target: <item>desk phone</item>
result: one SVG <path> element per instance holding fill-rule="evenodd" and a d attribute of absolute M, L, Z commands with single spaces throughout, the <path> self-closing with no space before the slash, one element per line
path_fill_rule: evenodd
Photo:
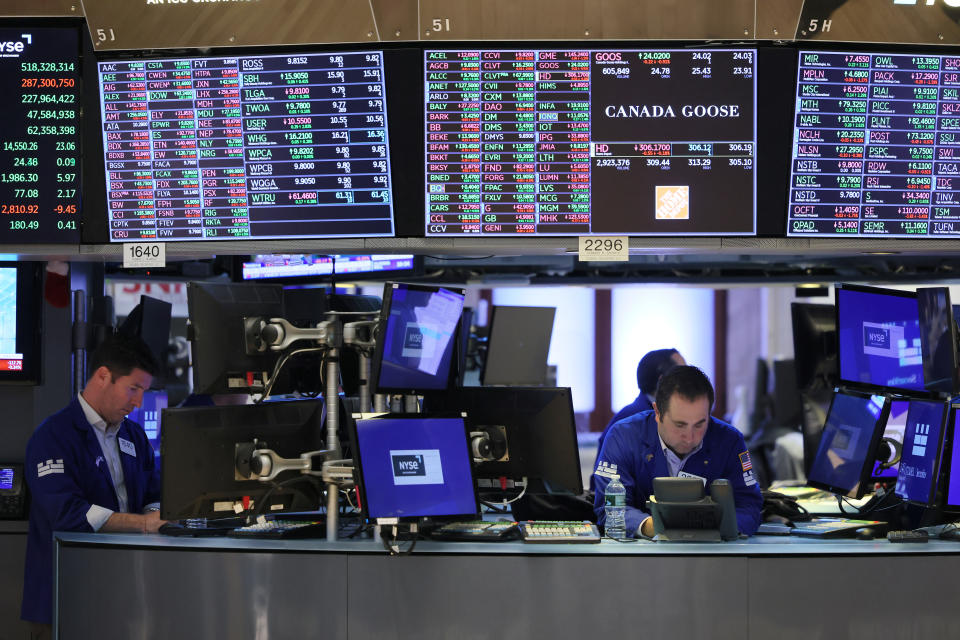
<path fill-rule="evenodd" d="M 0 519 L 22 519 L 26 517 L 26 483 L 24 479 L 24 465 L 19 463 L 0 463 Z"/>

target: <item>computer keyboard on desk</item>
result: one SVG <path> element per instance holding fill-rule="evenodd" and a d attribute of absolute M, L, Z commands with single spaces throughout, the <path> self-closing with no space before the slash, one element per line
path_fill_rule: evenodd
<path fill-rule="evenodd" d="M 301 538 L 322 537 L 326 535 L 325 523 L 320 521 L 304 520 L 268 519 L 261 522 L 231 530 L 228 534 L 229 537 L 242 538 L 279 539 Z"/>
<path fill-rule="evenodd" d="M 471 521 L 467 522 L 460 522 L 448 523 L 435 530 L 430 534 L 433 539 L 445 541 L 471 541 L 475 542 L 492 541 L 501 541 L 513 539 L 519 537 L 519 530 L 516 522 L 498 521 Z"/>
<path fill-rule="evenodd" d="M 602 539 L 596 526 L 588 521 L 528 521 L 518 523 L 525 543 L 598 543 Z"/>

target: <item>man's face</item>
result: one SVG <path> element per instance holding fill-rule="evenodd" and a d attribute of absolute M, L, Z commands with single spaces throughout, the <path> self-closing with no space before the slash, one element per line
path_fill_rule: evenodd
<path fill-rule="evenodd" d="M 106 374 L 106 378 L 101 378 L 102 390 L 100 397 L 100 406 L 95 408 L 110 425 L 118 423 L 135 408 L 141 406 L 144 392 L 149 389 L 152 382 L 152 376 L 143 370 L 134 367 L 130 374 L 111 379 L 109 371 L 104 367 L 100 367 Z M 98 370 L 97 375 L 102 377 L 102 371 Z"/>
<path fill-rule="evenodd" d="M 691 401 L 678 393 L 674 393 L 670 398 L 666 411 L 661 413 L 660 408 L 655 406 L 655 413 L 659 434 L 666 446 L 679 456 L 685 456 L 698 446 L 703 440 L 709 421 L 709 413 L 710 409 L 708 397 L 704 395 Z"/>

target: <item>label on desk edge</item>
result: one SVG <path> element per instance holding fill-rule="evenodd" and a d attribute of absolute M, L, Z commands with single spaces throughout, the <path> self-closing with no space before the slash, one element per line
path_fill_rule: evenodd
<path fill-rule="evenodd" d="M 165 257 L 165 245 L 162 243 L 124 243 L 122 247 L 123 255 L 123 268 L 161 268 L 166 266 Z"/>
<path fill-rule="evenodd" d="M 579 260 L 583 262 L 592 261 L 601 261 L 605 262 L 616 261 L 629 261 L 629 236 L 579 236 L 578 241 L 578 248 Z"/>

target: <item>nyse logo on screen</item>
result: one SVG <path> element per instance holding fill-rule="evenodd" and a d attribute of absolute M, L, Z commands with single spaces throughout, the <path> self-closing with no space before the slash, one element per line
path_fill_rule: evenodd
<path fill-rule="evenodd" d="M 423 456 L 418 454 L 412 455 L 392 455 L 394 477 L 425 476 L 425 469 Z"/>
<path fill-rule="evenodd" d="M 21 40 L 7 41 L 0 41 L 0 57 L 18 57 L 25 49 L 25 44 L 32 44 L 32 34 L 21 34 Z"/>
<path fill-rule="evenodd" d="M 890 333 L 887 329 L 876 327 L 864 326 L 864 346 L 876 348 L 889 349 L 890 345 Z"/>
<path fill-rule="evenodd" d="M 443 484 L 443 475 L 439 449 L 430 449 L 428 450 L 390 450 L 390 454 L 394 485 L 420 485 Z"/>
<path fill-rule="evenodd" d="M 423 351 L 424 345 L 424 338 L 421 326 L 414 322 L 408 322 L 404 330 L 403 338 L 402 357 L 420 358 L 425 355 Z"/>

